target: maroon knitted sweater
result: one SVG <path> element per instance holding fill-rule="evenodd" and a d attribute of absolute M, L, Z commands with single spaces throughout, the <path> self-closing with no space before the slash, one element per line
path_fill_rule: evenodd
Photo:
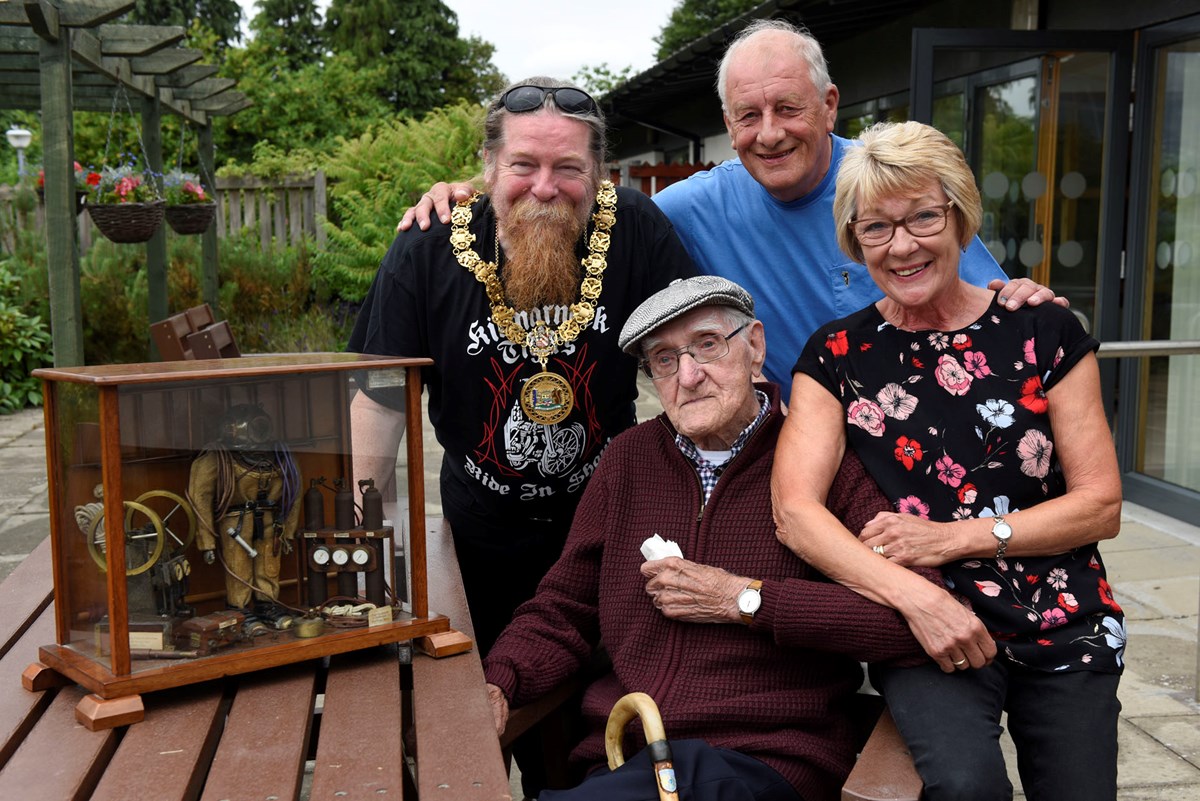
<path fill-rule="evenodd" d="M 922 652 L 901 616 L 821 576 L 777 541 L 770 503 L 770 481 L 774 449 L 782 422 L 777 386 L 759 385 L 772 398 L 769 416 L 723 472 L 706 506 L 695 470 L 674 444 L 675 432 L 664 415 L 626 431 L 609 444 L 583 496 L 562 555 L 542 581 L 535 597 L 521 606 L 485 660 L 486 679 L 500 687 L 514 708 L 538 698 L 578 670 L 601 639 L 612 661 L 612 671 L 587 688 L 582 707 L 588 733 L 571 756 L 589 763 L 604 762 L 603 732 L 609 711 L 619 697 L 634 690 L 650 694 L 659 705 L 669 739 L 696 738 L 761 759 L 783 775 L 805 799 L 834 799 L 855 757 L 847 704 L 862 681 L 860 662 L 916 656 Z M 738 624 L 698 624 L 670 621 L 654 608 L 639 570 L 641 541 L 656 533 L 679 544 L 685 558 L 763 581 L 762 604 L 751 628 Z M 852 453 L 844 462 L 830 492 L 829 509 L 856 532 L 888 503 Z"/>

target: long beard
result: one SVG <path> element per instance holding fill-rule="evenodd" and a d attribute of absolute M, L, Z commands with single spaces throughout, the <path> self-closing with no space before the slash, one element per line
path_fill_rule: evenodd
<path fill-rule="evenodd" d="M 569 305 L 575 301 L 581 278 L 581 266 L 575 252 L 576 245 L 585 228 L 587 218 L 568 202 L 546 204 L 531 200 L 522 200 L 513 206 L 507 219 L 503 221 L 506 259 L 501 273 L 507 296 L 515 309 L 525 310 L 547 305 Z"/>

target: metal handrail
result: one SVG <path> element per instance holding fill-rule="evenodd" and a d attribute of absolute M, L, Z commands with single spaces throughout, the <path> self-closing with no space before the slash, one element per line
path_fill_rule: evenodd
<path fill-rule="evenodd" d="M 1147 340 L 1143 341 L 1124 341 L 1102 342 L 1097 353 L 1097 358 L 1146 357 L 1155 356 L 1166 356 L 1200 354 L 1200 340 Z"/>

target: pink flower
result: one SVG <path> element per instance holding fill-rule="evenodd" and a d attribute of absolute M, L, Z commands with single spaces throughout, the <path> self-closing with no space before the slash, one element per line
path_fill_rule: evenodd
<path fill-rule="evenodd" d="M 971 375 L 965 371 L 959 363 L 952 355 L 945 354 L 939 357 L 938 366 L 934 372 L 939 385 L 953 395 L 964 395 L 969 389 L 973 379 Z"/>
<path fill-rule="evenodd" d="M 918 405 L 918 399 L 905 391 L 902 386 L 893 382 L 886 385 L 877 393 L 876 399 L 883 413 L 898 420 L 906 420 L 911 415 Z"/>
<path fill-rule="evenodd" d="M 879 437 L 883 435 L 885 427 L 883 410 L 874 402 L 868 399 L 859 399 L 850 404 L 847 413 L 847 422 L 862 429 L 872 436 Z"/>
<path fill-rule="evenodd" d="M 908 496 L 898 500 L 896 505 L 898 513 L 905 514 L 910 514 L 923 519 L 929 519 L 929 515 L 930 507 L 916 496 Z"/>
<path fill-rule="evenodd" d="M 1042 612 L 1042 622 L 1040 628 L 1043 630 L 1057 627 L 1066 623 L 1067 621 L 1065 612 L 1061 609 L 1057 608 L 1052 608 Z"/>
<path fill-rule="evenodd" d="M 986 355 L 980 352 L 972 351 L 966 351 L 964 355 L 965 369 L 977 378 L 981 378 L 993 374 L 990 368 L 987 364 Z"/>
<path fill-rule="evenodd" d="M 1048 474 L 1053 445 L 1043 432 L 1033 429 L 1029 429 L 1017 444 L 1016 453 L 1022 461 L 1020 468 L 1023 473 L 1031 477 L 1043 478 Z"/>
<path fill-rule="evenodd" d="M 1035 338 L 1030 338 L 1023 343 L 1024 359 L 1027 363 L 1032 365 L 1036 363 Z"/>
<path fill-rule="evenodd" d="M 952 458 L 946 455 L 937 460 L 936 464 L 939 480 L 951 487 L 958 487 L 961 483 L 963 477 L 965 477 L 966 471 L 964 467 L 954 462 Z"/>

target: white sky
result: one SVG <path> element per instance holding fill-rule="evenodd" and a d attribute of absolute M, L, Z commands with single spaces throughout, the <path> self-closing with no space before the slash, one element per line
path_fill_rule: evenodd
<path fill-rule="evenodd" d="M 634 75 L 652 66 L 657 45 L 653 41 L 680 0 L 498 0 L 443 0 L 458 16 L 460 35 L 464 37 L 475 35 L 495 45 L 493 61 L 509 80 L 518 80 L 538 73 L 569 80 L 583 66 L 596 67 L 605 62 L 613 72 L 632 65 Z M 246 24 L 256 11 L 253 0 L 240 0 Z"/>

